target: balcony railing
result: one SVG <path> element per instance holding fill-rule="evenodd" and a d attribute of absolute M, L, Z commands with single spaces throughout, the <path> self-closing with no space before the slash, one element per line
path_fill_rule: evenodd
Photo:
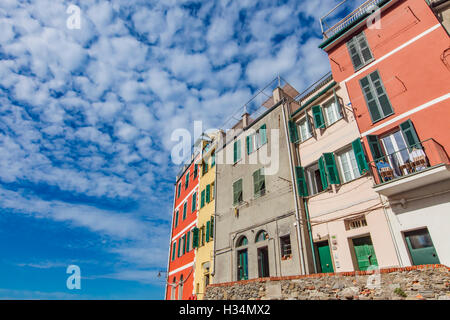
<path fill-rule="evenodd" d="M 428 170 L 430 168 L 443 164 L 449 164 L 449 159 L 443 147 L 433 139 L 427 139 L 414 145 L 389 154 L 379 158 L 369 163 L 369 167 L 375 180 L 375 185 L 380 185 L 386 183 Z"/>
<path fill-rule="evenodd" d="M 337 11 L 340 6 L 348 0 L 344 0 L 335 7 L 324 16 L 320 20 L 322 32 L 324 39 L 328 39 L 341 31 L 358 20 L 363 16 L 370 14 L 373 10 L 373 8 L 378 6 L 386 0 L 369 0 L 365 2 L 342 19 L 331 27 L 327 27 L 326 20 L 331 15 Z"/>

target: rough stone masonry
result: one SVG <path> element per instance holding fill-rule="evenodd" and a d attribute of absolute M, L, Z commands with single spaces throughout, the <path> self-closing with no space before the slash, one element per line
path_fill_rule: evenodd
<path fill-rule="evenodd" d="M 295 276 L 265 278 L 208 285 L 205 296 L 205 300 L 276 300 L 280 299 L 291 300 L 359 300 L 450 300 L 450 268 L 442 265 L 425 265 L 409 267 L 382 269 L 378 271 L 363 271 Z"/>

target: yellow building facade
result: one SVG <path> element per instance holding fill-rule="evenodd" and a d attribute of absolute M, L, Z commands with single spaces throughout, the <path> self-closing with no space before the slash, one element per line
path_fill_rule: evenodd
<path fill-rule="evenodd" d="M 215 154 L 217 143 L 217 135 L 210 134 L 208 136 L 211 140 L 206 143 L 202 151 L 202 156 L 199 162 L 200 177 L 199 186 L 199 207 L 197 225 L 197 234 L 194 245 L 196 247 L 194 279 L 194 288 L 197 299 L 202 300 L 204 295 L 207 284 L 213 283 L 211 273 L 213 269 L 214 239 L 214 221 L 215 205 L 214 201 L 215 195 L 215 176 L 216 171 L 215 158 Z"/>

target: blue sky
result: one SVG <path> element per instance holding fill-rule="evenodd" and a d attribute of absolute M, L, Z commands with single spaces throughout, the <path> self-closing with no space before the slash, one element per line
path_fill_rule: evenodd
<path fill-rule="evenodd" d="M 203 128 L 218 126 L 230 112 L 247 101 L 256 90 L 279 74 L 300 91 L 329 70 L 329 63 L 324 53 L 317 47 L 321 40 L 319 18 L 339 1 L 197 1 L 101 0 L 66 1 L 44 0 L 1 0 L 0 6 L 0 298 L 35 299 L 162 299 L 165 283 L 156 277 L 158 271 L 166 269 L 173 189 L 177 166 L 171 162 L 170 152 L 175 142 L 170 139 L 173 129 L 184 128 L 193 131 L 193 120 L 203 121 Z M 82 275 L 81 290 L 67 290 L 65 269 L 71 264 L 79 265 Z M 81 30 L 66 28 L 67 8 L 71 3 L 81 7 Z"/>

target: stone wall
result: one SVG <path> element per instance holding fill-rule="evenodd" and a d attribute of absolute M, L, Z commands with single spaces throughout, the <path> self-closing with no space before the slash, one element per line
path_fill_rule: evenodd
<path fill-rule="evenodd" d="M 412 300 L 426 300 L 430 299 L 443 300 L 450 300 L 450 268 L 442 265 L 425 265 L 409 267 L 382 269 L 378 271 L 363 271 L 325 274 L 315 274 L 303 276 L 275 277 L 209 285 L 206 291 L 205 300 L 275 300 L 279 299 L 294 300 L 331 300 L 335 299 L 350 300 L 354 299 L 367 300 L 397 300 L 401 299 Z"/>

